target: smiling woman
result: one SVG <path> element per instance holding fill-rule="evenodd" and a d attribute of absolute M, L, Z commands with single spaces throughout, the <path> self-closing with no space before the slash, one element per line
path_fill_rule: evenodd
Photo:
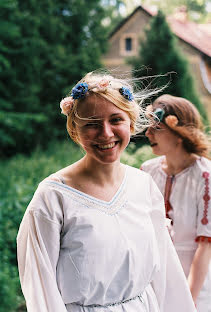
<path fill-rule="evenodd" d="M 120 156 L 128 144 L 131 136 L 145 127 L 146 123 L 140 104 L 146 96 L 146 92 L 135 93 L 131 84 L 127 81 L 118 79 L 108 75 L 89 73 L 73 88 L 70 95 L 62 100 L 60 104 L 62 111 L 67 117 L 67 130 L 73 140 L 82 146 L 86 155 L 77 162 L 51 175 L 41 182 L 22 220 L 17 238 L 20 279 L 27 306 L 28 312 L 96 312 L 100 311 L 127 312 L 189 312 L 196 311 L 180 264 L 165 226 L 164 204 L 161 194 L 149 175 L 134 168 L 124 165 L 120 161 Z"/>

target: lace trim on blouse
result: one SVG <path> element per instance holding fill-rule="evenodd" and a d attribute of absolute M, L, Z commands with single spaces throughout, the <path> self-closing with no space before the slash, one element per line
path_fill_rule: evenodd
<path fill-rule="evenodd" d="M 125 176 L 121 185 L 118 190 L 114 196 L 109 202 L 101 200 L 80 191 L 60 182 L 49 180 L 44 181 L 44 183 L 50 185 L 52 189 L 53 188 L 55 189 L 59 189 L 72 200 L 76 203 L 78 203 L 81 205 L 85 206 L 87 208 L 96 209 L 109 215 L 113 215 L 117 213 L 126 205 L 127 201 L 126 191 L 127 177 L 127 167 L 126 169 Z"/>

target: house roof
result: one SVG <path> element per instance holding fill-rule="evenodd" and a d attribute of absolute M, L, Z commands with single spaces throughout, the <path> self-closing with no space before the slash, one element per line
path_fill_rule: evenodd
<path fill-rule="evenodd" d="M 208 32 L 208 27 L 203 26 L 189 21 L 186 19 L 176 18 L 178 17 L 174 15 L 168 17 L 167 20 L 170 25 L 171 29 L 176 36 L 199 51 L 200 53 L 204 54 L 209 57 L 211 57 L 211 37 L 210 28 Z M 149 8 L 142 6 L 138 6 L 131 14 L 120 22 L 110 35 L 110 38 L 132 17 L 140 10 L 145 12 L 148 16 L 155 16 L 157 12 Z"/>
<path fill-rule="evenodd" d="M 206 31 L 197 24 L 189 21 L 182 21 L 178 20 L 172 16 L 171 16 L 167 18 L 167 19 L 169 23 L 174 34 L 181 39 L 195 48 L 199 51 L 208 56 L 211 57 L 211 33 L 210 35 L 208 31 Z"/>
<path fill-rule="evenodd" d="M 145 12 L 150 17 L 154 15 L 150 10 L 145 8 L 146 7 L 140 6 L 138 6 L 134 11 L 120 22 L 114 29 L 110 34 L 109 37 L 111 38 L 123 25 L 127 23 L 128 20 L 136 14 L 136 12 L 140 11 L 140 10 Z"/>

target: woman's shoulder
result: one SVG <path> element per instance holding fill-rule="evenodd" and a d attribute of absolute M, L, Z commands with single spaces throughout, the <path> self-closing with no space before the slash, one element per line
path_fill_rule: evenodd
<path fill-rule="evenodd" d="M 152 178 L 150 174 L 150 173 L 144 171 L 137 168 L 133 167 L 127 165 L 127 174 L 129 183 L 134 190 L 137 188 L 134 186 L 137 186 L 139 190 L 141 189 L 150 190 L 151 186 L 151 185 L 153 182 Z"/>
<path fill-rule="evenodd" d="M 210 159 L 203 157 L 201 157 L 197 159 L 195 163 L 195 166 L 192 167 L 197 171 L 197 175 L 199 175 L 203 178 L 208 177 L 211 175 L 211 160 L 208 160 Z"/>
<path fill-rule="evenodd" d="M 131 165 L 126 165 L 127 169 L 127 172 L 129 172 L 129 176 L 132 178 L 136 178 L 135 177 L 139 179 L 149 176 L 149 174 L 148 173 L 143 171 L 138 168 L 130 166 Z"/>
<path fill-rule="evenodd" d="M 62 189 L 60 186 L 62 183 L 60 177 L 57 173 L 54 173 L 49 175 L 49 176 L 45 178 L 39 183 L 27 208 L 26 213 L 29 213 L 49 220 L 50 221 L 58 223 L 58 219 L 60 220 L 62 217 L 63 211 L 63 196 Z"/>
<path fill-rule="evenodd" d="M 163 156 L 161 156 L 159 157 L 153 158 L 146 161 L 141 165 L 140 169 L 147 172 L 150 172 L 158 168 L 159 166 L 160 168 L 160 164 L 163 158 Z"/>

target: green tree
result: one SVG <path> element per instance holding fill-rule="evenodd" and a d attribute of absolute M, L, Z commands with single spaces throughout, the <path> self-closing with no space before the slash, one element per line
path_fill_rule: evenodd
<path fill-rule="evenodd" d="M 154 75 L 158 75 L 155 81 L 157 87 L 161 87 L 170 82 L 168 86 L 164 89 L 163 93 L 168 93 L 177 96 L 186 98 L 192 102 L 197 107 L 205 121 L 207 121 L 207 116 L 204 107 L 201 103 L 196 93 L 193 80 L 189 70 L 188 63 L 184 56 L 182 55 L 177 46 L 177 42 L 166 21 L 164 14 L 160 10 L 157 15 L 151 20 L 150 27 L 146 29 L 145 33 L 146 37 L 145 41 L 141 42 L 139 57 L 129 60 L 130 64 L 132 64 L 134 69 L 134 75 L 137 76 L 147 74 Z M 171 76 L 160 77 L 158 76 L 169 72 L 175 72 L 175 74 L 171 74 Z M 149 68 L 145 74 L 143 70 L 140 71 L 143 65 Z"/>
<path fill-rule="evenodd" d="M 41 89 L 41 80 L 39 79 L 41 64 L 39 56 L 39 52 L 43 43 L 38 32 L 38 24 L 32 15 L 21 12 L 18 1 L 8 0 L 0 0 L 0 14 L 1 18 L 0 29 L 0 92 L 0 136 L 1 150 L 0 155 L 10 155 L 16 151 L 20 152 L 31 147 L 34 142 L 39 141 L 39 135 L 36 140 L 35 128 L 44 129 L 44 121 L 47 119 L 39 108 L 39 93 Z"/>
<path fill-rule="evenodd" d="M 0 0 L 0 14 L 1 18 L 0 31 L 0 88 L 1 92 L 0 99 L 0 131 L 1 155 L 9 155 L 30 150 L 38 144 L 43 144 L 50 139 L 66 135 L 64 129 L 64 119 L 60 118 L 59 102 L 70 90 L 77 80 L 87 72 L 97 69 L 102 66 L 100 61 L 102 53 L 106 51 L 107 43 L 108 27 L 102 24 L 102 20 L 107 16 L 107 9 L 103 7 L 102 0 L 45 0 L 37 2 L 36 0 Z"/>
<path fill-rule="evenodd" d="M 188 18 L 197 22 L 209 22 L 211 15 L 211 11 L 210 13 L 208 7 L 210 0 L 167 0 L 163 1 L 151 0 L 142 0 L 142 4 L 148 6 L 150 6 L 154 5 L 164 12 L 167 15 L 174 14 L 177 9 L 178 11 L 178 8 L 184 7 L 188 10 L 187 11 Z"/>

